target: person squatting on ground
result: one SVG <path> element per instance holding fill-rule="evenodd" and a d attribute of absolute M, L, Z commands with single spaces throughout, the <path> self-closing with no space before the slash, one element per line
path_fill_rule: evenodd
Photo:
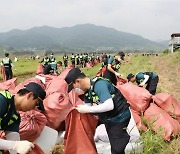
<path fill-rule="evenodd" d="M 127 76 L 128 82 L 130 81 L 131 82 L 135 82 L 135 80 L 137 84 L 142 87 L 146 84 L 147 84 L 146 89 L 153 95 L 155 95 L 157 86 L 159 79 L 158 75 L 156 73 L 150 72 L 140 72 L 135 75 L 131 73 Z"/>
<path fill-rule="evenodd" d="M 103 75 L 103 77 L 108 79 L 115 85 L 117 84 L 117 80 L 116 75 L 117 77 L 121 77 L 121 76 L 120 72 L 119 74 L 118 71 L 120 68 L 121 64 L 121 60 L 124 60 L 125 54 L 123 52 L 119 52 L 116 56 L 112 57 L 111 56 L 108 60 L 108 65 L 107 63 L 106 69 Z"/>
<path fill-rule="evenodd" d="M 1 62 L 1 66 L 4 67 L 6 78 L 6 80 L 12 79 L 13 75 L 12 71 L 12 67 L 14 67 L 14 66 L 11 59 L 9 57 L 9 53 L 5 53 L 5 58 L 3 58 Z"/>
<path fill-rule="evenodd" d="M 19 129 L 20 121 L 20 116 L 18 112 L 18 111 L 22 111 L 25 112 L 35 108 L 36 107 L 41 110 L 44 111 L 43 100 L 46 96 L 46 92 L 43 90 L 41 86 L 33 82 L 28 83 L 24 88 L 19 90 L 16 95 L 11 95 L 8 90 L 0 91 L 0 130 L 4 131 L 6 136 L 6 140 L 2 139 L 0 139 L 0 150 L 9 150 L 11 154 L 19 153 L 21 154 L 25 154 L 29 152 L 34 146 L 31 142 L 24 140 L 25 141 L 20 141 Z"/>
<path fill-rule="evenodd" d="M 60 61 L 58 61 L 57 64 L 57 68 L 56 72 L 57 74 L 61 74 L 62 71 L 63 73 L 64 68 L 63 70 L 62 62 Z"/>
<path fill-rule="evenodd" d="M 81 70 L 77 68 L 72 68 L 69 72 L 65 78 L 66 83 L 67 81 L 68 87 L 68 92 L 69 92 L 74 88 L 75 92 L 79 94 L 80 95 L 84 94 L 84 103 L 86 103 L 82 105 L 78 105 L 76 109 L 81 113 L 91 113 L 98 116 L 99 118 L 100 123 L 104 123 L 108 134 L 111 146 L 111 150 L 112 154 L 124 154 L 124 152 L 125 148 L 129 141 L 130 137 L 127 132 L 126 129 L 129 123 L 131 115 L 127 101 L 118 89 L 107 79 L 101 78 L 97 78 L 91 79 L 85 76 L 85 75 Z"/>

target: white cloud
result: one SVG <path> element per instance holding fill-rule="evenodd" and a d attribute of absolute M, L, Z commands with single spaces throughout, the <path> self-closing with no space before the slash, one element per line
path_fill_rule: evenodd
<path fill-rule="evenodd" d="M 176 32 L 180 32 L 180 10 L 179 8 L 180 4 L 180 0 L 5 0 L 0 0 L 0 32 L 4 32 L 8 31 L 12 29 L 27 29 L 31 28 L 35 26 L 41 26 L 46 25 L 55 27 L 59 27 L 72 26 L 77 24 L 90 23 L 98 25 L 111 27 L 121 31 L 137 34 L 149 39 L 153 40 L 160 39 L 169 39 L 171 33 Z"/>

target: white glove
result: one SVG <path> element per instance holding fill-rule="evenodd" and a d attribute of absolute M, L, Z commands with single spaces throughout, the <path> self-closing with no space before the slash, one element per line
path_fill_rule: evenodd
<path fill-rule="evenodd" d="M 84 105 L 77 105 L 76 110 L 78 110 L 78 112 L 83 113 L 90 113 L 90 106 Z"/>
<path fill-rule="evenodd" d="M 142 83 L 140 83 L 139 86 L 142 87 L 145 85 Z"/>
<path fill-rule="evenodd" d="M 115 74 L 117 77 L 121 77 L 121 74 L 117 72 L 115 72 Z"/>
<path fill-rule="evenodd" d="M 34 149 L 34 146 L 31 142 L 27 141 L 16 141 L 13 149 L 14 150 L 18 153 L 21 154 L 25 154 L 32 150 L 33 147 Z"/>

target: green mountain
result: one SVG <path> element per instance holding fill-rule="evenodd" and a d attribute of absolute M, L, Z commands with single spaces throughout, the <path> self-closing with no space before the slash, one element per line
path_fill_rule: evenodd
<path fill-rule="evenodd" d="M 102 26 L 98 26 L 91 24 L 81 24 L 83 25 L 78 25 L 71 27 L 56 28 L 47 26 L 37 27 L 27 30 L 19 30 L 15 29 L 5 33 L 0 33 L 0 45 L 10 46 L 16 48 L 53 48 L 53 46 L 75 48 L 82 49 L 80 48 L 103 49 L 130 49 L 147 50 L 145 49 L 152 50 L 161 50 L 166 47 L 162 44 L 148 40 L 138 35 L 133 34 L 119 31 L 115 30 L 115 29 Z"/>

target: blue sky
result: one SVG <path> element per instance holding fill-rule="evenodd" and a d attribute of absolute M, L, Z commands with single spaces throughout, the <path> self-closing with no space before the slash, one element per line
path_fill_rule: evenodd
<path fill-rule="evenodd" d="M 127 32 L 140 35 L 147 39 L 154 40 L 166 40 L 170 39 L 170 34 L 176 32 L 180 32 L 180 0 L 0 0 L 0 32 L 6 32 L 13 29 L 20 29 L 25 30 L 36 26 L 41 26 L 45 25 L 59 28 L 64 27 L 70 27 L 79 24 L 91 23 L 96 25 L 109 27 L 114 28 L 120 31 Z"/>

